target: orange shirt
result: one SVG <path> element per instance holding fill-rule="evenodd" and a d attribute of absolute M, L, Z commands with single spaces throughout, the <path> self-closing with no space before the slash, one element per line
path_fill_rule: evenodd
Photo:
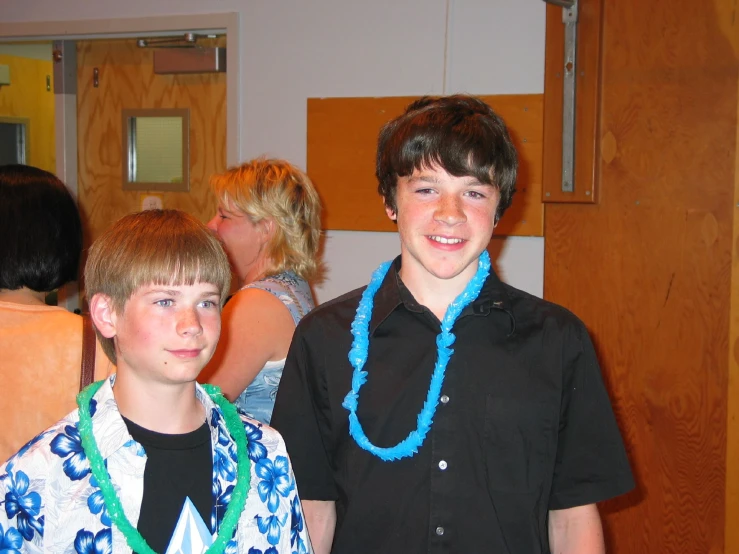
<path fill-rule="evenodd" d="M 76 408 L 75 398 L 79 388 L 82 347 L 82 317 L 59 307 L 36 305 L 27 305 L 0 301 L 0 429 L 0 464 L 16 452 L 29 440 Z M 97 343 L 95 380 L 101 379 L 116 370 Z"/>

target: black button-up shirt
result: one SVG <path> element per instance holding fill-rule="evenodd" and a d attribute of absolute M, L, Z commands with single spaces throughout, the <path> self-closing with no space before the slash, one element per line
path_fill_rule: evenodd
<path fill-rule="evenodd" d="M 416 456 L 388 463 L 359 448 L 348 432 L 348 412 L 341 404 L 350 390 L 353 369 L 347 357 L 352 341 L 350 329 L 362 290 L 356 290 L 319 307 L 300 322 L 288 355 L 271 424 L 284 435 L 301 498 L 305 500 L 336 500 L 337 520 L 333 551 L 340 554 L 431 552 L 548 553 L 548 511 L 594 503 L 623 493 L 634 487 L 630 469 L 589 336 L 583 324 L 568 311 L 502 283 L 492 271 L 477 299 L 462 312 L 453 329 L 456 339 L 432 427 Z M 417 303 L 400 279 L 398 258 L 375 296 L 370 328 L 368 379 L 359 392 L 358 418 L 373 445 L 392 447 L 417 428 L 416 417 L 424 404 L 437 354 L 435 341 L 441 325 L 435 315 Z"/>

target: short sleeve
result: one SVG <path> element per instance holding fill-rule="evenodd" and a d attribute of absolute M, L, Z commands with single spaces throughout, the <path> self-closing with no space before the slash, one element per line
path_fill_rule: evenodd
<path fill-rule="evenodd" d="M 12 457 L 0 467 L 0 499 L 4 500 L 5 506 L 0 506 L 0 552 L 18 552 L 24 554 L 32 554 L 41 553 L 44 549 L 43 540 L 37 537 L 42 537 L 44 521 L 43 517 L 37 517 L 41 508 L 41 498 L 37 491 L 31 489 L 32 484 L 25 473 L 14 467 L 20 457 Z M 19 509 L 10 509 L 7 503 L 14 503 Z M 37 544 L 33 541 L 35 537 Z M 30 517 L 25 514 L 30 513 Z"/>
<path fill-rule="evenodd" d="M 275 406 L 270 425 L 282 433 L 292 464 L 301 500 L 335 500 L 337 496 L 330 455 L 333 449 L 331 442 L 330 410 L 324 381 L 317 363 L 308 355 L 304 331 L 306 320 L 302 320 L 297 328 L 287 358 L 278 390 Z"/>
<path fill-rule="evenodd" d="M 563 388 L 558 441 L 554 475 L 549 509 L 555 510 L 590 504 L 617 496 L 630 490 L 635 486 L 621 436 L 602 377 L 593 344 L 584 326 L 579 321 L 577 326 L 571 329 L 563 346 L 564 352 Z"/>

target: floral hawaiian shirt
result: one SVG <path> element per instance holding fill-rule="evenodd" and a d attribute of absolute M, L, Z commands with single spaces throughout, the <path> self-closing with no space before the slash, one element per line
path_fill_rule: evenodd
<path fill-rule="evenodd" d="M 0 468 L 0 552 L 105 554 L 131 551 L 118 527 L 112 526 L 102 495 L 81 445 L 78 427 L 79 414 L 75 411 L 29 442 Z M 276 431 L 253 420 L 242 417 L 248 440 L 248 452 L 251 463 L 251 487 L 237 528 L 225 551 L 229 554 L 308 554 L 312 553 L 292 470 L 282 438 Z M 143 481 L 146 456 L 141 446 L 132 439 L 118 410 L 112 391 L 115 376 L 111 376 L 95 395 L 90 405 L 95 438 L 127 517 L 133 526 L 137 526 L 143 495 Z M 211 517 L 211 529 L 219 529 L 234 488 L 237 464 L 236 445 L 228 433 L 221 411 L 201 387 L 197 386 L 196 393 L 207 412 L 212 444 L 214 505 Z"/>

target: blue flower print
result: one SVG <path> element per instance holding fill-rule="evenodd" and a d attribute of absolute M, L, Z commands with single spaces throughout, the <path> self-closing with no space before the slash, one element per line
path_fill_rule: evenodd
<path fill-rule="evenodd" d="M 107 527 L 111 527 L 111 520 L 108 513 L 103 494 L 99 487 L 98 483 L 95 477 L 91 475 L 90 484 L 95 490 L 90 495 L 87 500 L 88 507 L 91 513 L 96 515 L 100 514 L 101 523 Z"/>
<path fill-rule="evenodd" d="M 279 543 L 281 532 L 281 528 L 285 525 L 287 518 L 287 512 L 280 518 L 274 514 L 263 519 L 261 516 L 256 516 L 257 524 L 259 530 L 262 534 L 266 534 L 267 541 L 272 545 L 275 545 Z"/>
<path fill-rule="evenodd" d="M 237 461 L 238 459 L 235 444 L 231 439 L 225 426 L 225 423 L 217 410 L 213 409 L 211 417 L 211 425 L 218 428 L 218 441 L 214 449 L 214 456 L 213 463 L 216 477 L 229 481 L 235 480 L 236 476 Z"/>
<path fill-rule="evenodd" d="M 82 447 L 79 431 L 75 425 L 67 425 L 64 429 L 65 433 L 59 433 L 52 441 L 50 446 L 53 453 L 62 458 L 66 458 L 63 464 L 63 472 L 73 481 L 82 480 L 90 471 L 90 467 Z"/>
<path fill-rule="evenodd" d="M 250 459 L 255 463 L 267 456 L 267 449 L 260 441 L 263 435 L 260 428 L 245 421 L 244 426 L 248 441 L 248 454 Z"/>
<path fill-rule="evenodd" d="M 304 523 L 300 503 L 298 498 L 296 495 L 291 502 L 291 535 L 290 544 L 294 549 L 292 554 L 307 554 L 307 548 L 300 535 L 304 527 Z"/>
<path fill-rule="evenodd" d="M 18 530 L 12 527 L 9 527 L 6 533 L 1 524 L 0 527 L 0 554 L 19 554 L 24 540 Z"/>
<path fill-rule="evenodd" d="M 295 550 L 294 551 L 293 549 L 291 554 L 308 554 L 308 550 L 305 543 L 302 539 L 298 539 Z"/>
<path fill-rule="evenodd" d="M 214 407 L 211 411 L 211 427 L 218 427 L 219 422 L 221 418 L 219 411 L 215 408 Z"/>
<path fill-rule="evenodd" d="M 237 466 L 232 459 L 228 450 L 219 444 L 217 444 L 214 450 L 214 457 L 213 461 L 214 471 L 219 479 L 222 479 L 228 481 L 232 481 L 236 479 L 236 472 Z"/>
<path fill-rule="evenodd" d="M 219 411 L 214 407 L 211 414 L 211 427 L 218 429 L 218 443 L 225 446 L 232 442 L 229 436 L 228 431 L 225 425 L 225 422 Z"/>
<path fill-rule="evenodd" d="M 215 504 L 214 508 L 215 512 L 215 524 L 214 529 L 219 529 L 223 518 L 224 517 L 234 489 L 234 485 L 228 485 L 224 491 L 221 491 L 221 485 L 219 480 L 215 489 Z"/>
<path fill-rule="evenodd" d="M 47 435 L 50 431 L 44 431 L 29 441 L 15 454 L 8 460 L 6 468 L 9 471 L 13 469 L 15 461 L 25 454 L 32 446 L 38 442 Z"/>
<path fill-rule="evenodd" d="M 82 529 L 78 531 L 74 542 L 75 552 L 78 554 L 112 554 L 112 533 L 110 527 L 99 532 L 93 535 L 93 532 Z"/>
<path fill-rule="evenodd" d="M 294 544 L 294 539 L 303 529 L 304 524 L 299 501 L 297 496 L 292 499 L 291 505 L 291 523 L 292 535 L 291 544 Z"/>
<path fill-rule="evenodd" d="M 239 550 L 237 541 L 233 538 L 232 540 L 228 542 L 224 550 L 224 554 L 239 554 Z"/>
<path fill-rule="evenodd" d="M 146 452 L 142 445 L 132 439 L 123 444 L 123 448 L 132 448 L 134 453 L 138 457 L 146 457 Z"/>
<path fill-rule="evenodd" d="M 276 548 L 272 547 L 269 548 L 263 553 L 262 550 L 258 549 L 254 547 L 251 547 L 248 552 L 247 554 L 275 554 L 279 554 Z"/>
<path fill-rule="evenodd" d="M 29 541 L 33 539 L 35 531 L 43 537 L 43 518 L 37 518 L 41 508 L 41 496 L 36 492 L 28 492 L 30 482 L 27 475 L 23 471 L 18 471 L 14 478 L 12 472 L 8 472 L 6 479 L 7 491 L 5 497 L 5 508 L 6 514 L 9 519 L 16 517 L 17 528 L 23 538 Z"/>
<path fill-rule="evenodd" d="M 258 493 L 262 501 L 266 503 L 270 513 L 275 513 L 279 505 L 279 495 L 286 497 L 292 489 L 294 485 L 290 475 L 289 463 L 287 457 L 283 456 L 277 456 L 274 463 L 268 458 L 264 458 L 258 461 L 256 465 L 256 473 L 260 480 L 258 487 Z"/>

